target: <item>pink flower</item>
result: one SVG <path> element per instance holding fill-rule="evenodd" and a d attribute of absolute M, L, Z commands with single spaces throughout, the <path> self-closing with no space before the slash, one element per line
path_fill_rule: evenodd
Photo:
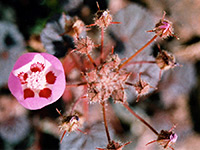
<path fill-rule="evenodd" d="M 65 77 L 63 68 L 61 63 L 57 58 L 52 55 L 45 53 L 26 53 L 19 58 L 14 66 L 12 71 L 10 74 L 8 81 L 8 85 L 11 92 L 16 98 L 25 108 L 33 110 L 35 109 L 39 109 L 48 105 L 58 100 L 62 95 L 64 91 L 65 87 Z"/>

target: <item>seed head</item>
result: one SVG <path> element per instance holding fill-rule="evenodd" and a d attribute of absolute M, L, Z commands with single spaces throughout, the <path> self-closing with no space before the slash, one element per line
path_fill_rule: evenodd
<path fill-rule="evenodd" d="M 155 26 L 153 30 L 147 31 L 150 32 L 155 32 L 157 36 L 161 36 L 160 37 L 165 39 L 166 38 L 170 36 L 173 36 L 177 38 L 174 34 L 173 31 L 174 30 L 172 26 L 172 22 L 169 21 L 165 19 L 164 20 L 166 13 L 165 11 L 161 20 L 160 18 L 160 20 Z"/>
<path fill-rule="evenodd" d="M 165 130 L 160 130 L 162 131 L 158 134 L 158 138 L 157 139 L 150 142 L 145 145 L 147 145 L 152 143 L 157 142 L 162 146 L 163 146 L 164 149 L 169 148 L 171 148 L 171 150 L 175 150 L 170 146 L 176 143 L 178 137 L 176 133 L 173 132 L 173 130 L 175 127 L 174 125 L 169 131 Z"/>
<path fill-rule="evenodd" d="M 113 19 L 111 14 L 110 14 L 109 10 L 98 10 L 95 15 L 94 22 L 95 20 L 95 24 L 101 28 L 102 28 L 106 29 L 111 23 Z"/>
<path fill-rule="evenodd" d="M 167 70 L 171 68 L 175 68 L 173 67 L 177 66 L 177 64 L 175 60 L 175 58 L 172 54 L 167 52 L 163 50 L 157 55 L 156 60 L 156 62 L 160 69 L 163 70 Z"/>
<path fill-rule="evenodd" d="M 113 54 L 109 56 L 108 57 L 104 63 L 98 67 L 98 68 L 86 73 L 85 76 L 86 79 L 88 83 L 88 96 L 91 102 L 98 102 L 100 103 L 106 100 L 111 97 L 113 98 L 115 102 L 122 102 L 126 101 L 126 97 L 124 89 L 124 85 L 130 74 L 131 73 L 129 73 L 122 69 L 118 70 L 118 68 L 121 62 L 120 57 L 119 59 L 118 55 L 113 55 Z"/>
<path fill-rule="evenodd" d="M 63 117 L 62 122 L 60 126 L 59 126 L 61 130 L 65 130 L 69 133 L 71 133 L 71 132 L 76 130 L 80 125 L 79 121 L 79 117 L 76 115 L 71 115 L 69 116 L 64 116 L 64 119 Z"/>
<path fill-rule="evenodd" d="M 64 26 L 65 32 L 60 35 L 64 35 L 67 34 L 71 36 L 79 37 L 80 34 L 85 30 L 85 26 L 84 22 L 79 19 L 77 19 L 79 18 L 75 16 L 75 17 L 68 19 L 66 18 L 65 14 L 63 14 L 65 17 L 65 28 Z"/>
<path fill-rule="evenodd" d="M 75 45 L 76 49 L 73 51 L 75 51 L 82 54 L 89 54 L 95 46 L 92 40 L 87 36 L 86 38 L 77 38 L 75 41 Z"/>
<path fill-rule="evenodd" d="M 148 93 L 150 88 L 155 88 L 151 86 L 147 83 L 147 82 L 141 79 L 141 71 L 139 74 L 139 80 L 136 84 L 132 85 L 134 86 L 137 93 L 138 94 L 136 102 L 138 102 L 140 97 L 140 96 L 144 95 Z"/>
<path fill-rule="evenodd" d="M 61 121 L 59 127 L 60 129 L 64 131 L 63 136 L 62 134 L 61 141 L 60 141 L 61 143 L 63 139 L 65 134 L 67 133 L 65 132 L 70 133 L 74 131 L 82 131 L 79 129 L 83 124 L 84 120 L 81 114 L 77 112 L 76 113 L 71 115 L 71 114 L 68 116 L 63 116 L 60 111 L 56 108 L 56 110 L 59 114 L 61 117 Z"/>
<path fill-rule="evenodd" d="M 128 142 L 124 144 L 122 144 L 119 142 L 111 141 L 107 146 L 106 148 L 96 148 L 99 150 L 122 150 L 124 147 L 125 146 L 131 143 L 132 142 Z"/>

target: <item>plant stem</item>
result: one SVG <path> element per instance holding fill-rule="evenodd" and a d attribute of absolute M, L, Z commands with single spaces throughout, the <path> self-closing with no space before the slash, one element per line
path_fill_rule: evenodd
<path fill-rule="evenodd" d="M 108 143 L 111 143 L 111 140 L 108 128 L 106 117 L 106 111 L 105 106 L 105 102 L 102 103 L 102 108 L 103 114 L 104 124 L 105 128 L 108 141 Z"/>
<path fill-rule="evenodd" d="M 87 55 L 94 67 L 97 68 L 97 66 L 93 59 L 89 53 L 87 53 Z"/>
<path fill-rule="evenodd" d="M 77 105 L 82 99 L 82 97 L 79 97 L 77 101 L 73 104 L 70 114 L 71 115 L 73 115 L 74 110 Z"/>
<path fill-rule="evenodd" d="M 104 39 L 104 28 L 102 26 L 101 31 L 101 46 L 100 57 L 100 61 L 102 64 L 103 60 L 103 53 Z"/>
<path fill-rule="evenodd" d="M 137 118 L 143 123 L 150 129 L 154 132 L 154 134 L 158 135 L 159 133 L 148 123 L 142 118 L 133 111 L 128 105 L 129 104 L 124 103 L 123 106 L 132 114 Z"/>
<path fill-rule="evenodd" d="M 119 70 L 120 69 L 124 66 L 129 62 L 143 50 L 154 41 L 157 37 L 157 35 L 156 35 L 149 41 L 141 48 L 135 53 L 130 57 L 123 63 L 119 66 Z"/>
<path fill-rule="evenodd" d="M 156 61 L 133 61 L 129 64 L 137 64 L 150 63 L 156 63 Z"/>
<path fill-rule="evenodd" d="M 83 109 L 84 115 L 86 119 L 86 122 L 88 122 L 88 120 L 89 116 L 88 118 L 89 114 L 88 116 L 89 110 L 89 104 L 88 99 L 84 99 L 83 104 Z"/>
<path fill-rule="evenodd" d="M 83 86 L 87 84 L 87 82 L 81 82 L 83 83 L 73 84 L 66 84 L 67 87 L 72 87 Z"/>

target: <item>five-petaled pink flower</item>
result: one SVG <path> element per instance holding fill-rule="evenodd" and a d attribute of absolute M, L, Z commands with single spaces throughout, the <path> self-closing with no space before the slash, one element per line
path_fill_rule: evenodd
<path fill-rule="evenodd" d="M 35 109 L 39 109 L 48 105 L 58 100 L 62 95 L 64 91 L 66 83 L 65 82 L 65 77 L 63 68 L 61 63 L 57 58 L 52 55 L 45 53 L 26 53 L 19 58 L 14 66 L 12 71 L 10 74 L 8 81 L 8 85 L 11 92 L 22 105 L 28 109 L 34 110 Z"/>

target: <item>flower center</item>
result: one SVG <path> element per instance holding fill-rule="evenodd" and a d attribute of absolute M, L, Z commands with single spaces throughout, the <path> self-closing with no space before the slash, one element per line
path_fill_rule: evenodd
<path fill-rule="evenodd" d="M 46 87 L 46 80 L 44 71 L 39 72 L 39 71 L 35 72 L 31 72 L 28 77 L 26 81 L 27 81 L 27 88 L 29 88 L 35 91 L 43 89 Z"/>

